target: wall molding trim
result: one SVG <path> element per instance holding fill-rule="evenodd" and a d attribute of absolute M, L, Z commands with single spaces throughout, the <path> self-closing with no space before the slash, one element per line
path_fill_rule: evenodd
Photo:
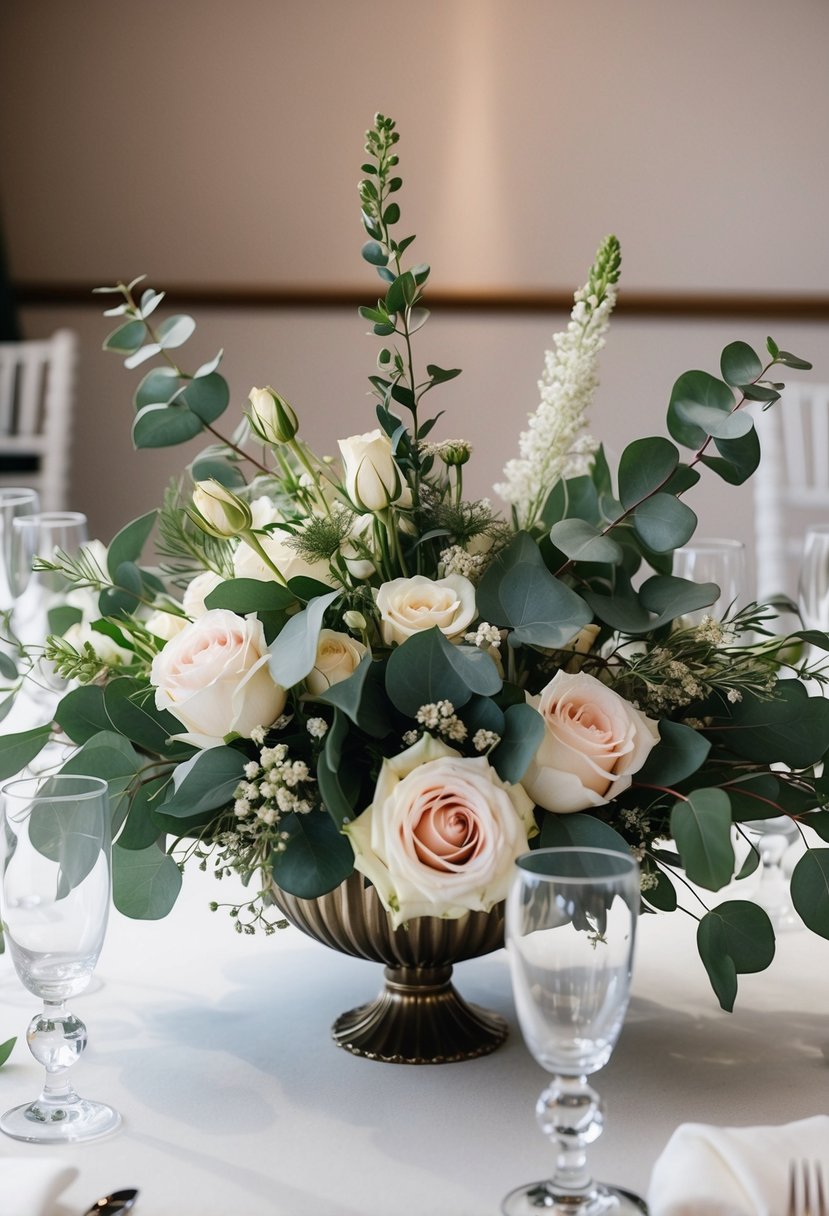
<path fill-rule="evenodd" d="M 774 319 L 829 320 L 829 295 L 785 295 L 736 292 L 707 293 L 622 290 L 616 308 L 617 314 L 628 316 L 707 319 L 737 316 Z M 173 284 L 165 288 L 168 299 L 177 306 L 256 310 L 281 309 L 349 309 L 372 303 L 372 287 L 318 287 Z M 539 314 L 569 312 L 572 306 L 572 293 L 560 291 L 440 289 L 429 291 L 427 303 L 433 311 L 486 314 L 510 313 Z M 71 282 L 34 280 L 13 282 L 12 289 L 18 307 L 85 306 L 100 310 L 106 297 L 92 294 L 92 285 Z"/>

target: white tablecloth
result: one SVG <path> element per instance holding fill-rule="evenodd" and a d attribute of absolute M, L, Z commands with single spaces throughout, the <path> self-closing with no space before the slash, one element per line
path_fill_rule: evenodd
<path fill-rule="evenodd" d="M 454 979 L 463 996 L 506 1015 L 512 1028 L 508 1042 L 491 1056 L 459 1064 L 415 1067 L 379 1064 L 354 1057 L 332 1045 L 328 1029 L 335 1015 L 376 995 L 382 983 L 381 967 L 332 952 L 291 929 L 269 938 L 238 936 L 228 916 L 207 910 L 210 898 L 232 899 L 236 890 L 196 871 L 186 874 L 182 898 L 166 921 L 137 924 L 115 913 L 97 973 L 103 986 L 73 1003 L 90 1028 L 90 1046 L 75 1072 L 80 1092 L 116 1104 L 125 1119 L 121 1132 L 98 1143 L 46 1150 L 0 1138 L 0 1181 L 3 1156 L 56 1154 L 80 1169 L 56 1216 L 79 1214 L 98 1194 L 132 1185 L 141 1188 L 135 1216 L 388 1216 L 496 1216 L 504 1193 L 549 1171 L 552 1152 L 535 1125 L 533 1107 L 547 1077 L 525 1050 L 514 1013 L 504 952 L 457 966 Z M 605 1133 L 591 1151 L 597 1175 L 642 1192 L 654 1161 L 677 1124 L 687 1120 L 736 1125 L 781 1122 L 829 1111 L 829 944 L 804 930 L 781 936 L 771 970 L 741 979 L 736 1013 L 720 1012 L 694 949 L 695 921 L 677 914 L 642 920 L 632 1005 L 614 1059 L 594 1080 L 609 1107 Z M 37 1002 L 20 988 L 6 956 L 0 959 L 0 1041 L 23 1030 Z M 41 1076 L 22 1039 L 0 1076 L 3 1106 L 25 1101 L 38 1091 Z"/>

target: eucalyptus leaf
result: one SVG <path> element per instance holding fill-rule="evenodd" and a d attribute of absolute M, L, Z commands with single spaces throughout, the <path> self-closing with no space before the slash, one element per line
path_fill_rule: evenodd
<path fill-rule="evenodd" d="M 339 596 L 340 592 L 335 591 L 313 598 L 306 608 L 291 618 L 269 647 L 270 654 L 269 665 L 272 677 L 276 683 L 287 689 L 297 684 L 309 674 L 315 665 L 318 643 L 325 612 Z"/>
<path fill-rule="evenodd" d="M 52 726 L 48 723 L 26 731 L 0 735 L 0 781 L 18 775 L 40 752 L 50 738 Z"/>
<path fill-rule="evenodd" d="M 555 523 L 550 532 L 550 538 L 553 544 L 571 560 L 588 562 L 616 564 L 622 561 L 623 552 L 620 546 L 609 536 L 604 536 L 598 528 L 584 520 L 567 518 Z"/>
<path fill-rule="evenodd" d="M 287 588 L 272 580 L 245 578 L 236 578 L 221 583 L 205 597 L 205 606 L 209 609 L 226 609 L 243 616 L 251 613 L 274 612 L 288 607 L 296 603 L 296 596 Z"/>
<path fill-rule="evenodd" d="M 720 788 L 697 789 L 685 799 L 675 802 L 670 817 L 670 829 L 680 853 L 685 871 L 689 880 L 709 890 L 718 891 L 730 881 L 734 872 L 734 856 L 731 838 L 731 810 L 728 794 Z"/>
<path fill-rule="evenodd" d="M 81 744 L 103 731 L 113 730 L 113 726 L 104 706 L 104 690 L 99 684 L 81 685 L 65 694 L 55 711 L 55 717 L 64 733 L 75 743 Z"/>
<path fill-rule="evenodd" d="M 107 571 L 111 579 L 115 580 L 119 566 L 125 562 L 133 563 L 138 560 L 151 533 L 159 512 L 154 510 L 132 521 L 120 530 L 110 543 L 107 552 Z"/>
<path fill-rule="evenodd" d="M 335 708 L 332 724 L 325 737 L 325 743 L 317 764 L 317 778 L 320 794 L 325 808 L 339 829 L 358 812 L 346 787 L 345 774 L 348 757 L 343 755 L 344 744 L 349 734 L 348 720 L 343 712 Z"/>
<path fill-rule="evenodd" d="M 392 728 L 390 709 L 383 690 L 381 665 L 372 660 L 371 653 L 366 653 L 355 670 L 349 677 L 334 684 L 315 697 L 316 701 L 337 708 L 369 736 L 380 739 L 386 737 Z"/>
<path fill-rule="evenodd" d="M 730 719 L 726 722 L 715 721 L 712 728 L 720 734 L 721 743 L 739 756 L 765 764 L 777 762 L 799 770 L 822 760 L 829 747 L 829 701 L 821 697 L 810 697 L 802 684 L 794 680 L 782 680 L 775 686 L 773 698 L 747 698 L 729 707 Z"/>
<path fill-rule="evenodd" d="M 577 812 L 570 814 L 559 814 L 547 813 L 542 817 L 539 844 L 541 848 L 556 847 L 602 848 L 629 855 L 630 849 L 626 840 L 608 824 L 588 813 Z"/>
<path fill-rule="evenodd" d="M 504 715 L 504 727 L 501 740 L 490 755 L 490 762 L 502 780 L 515 785 L 522 780 L 546 733 L 545 721 L 536 709 L 526 703 L 509 706 Z"/>
<path fill-rule="evenodd" d="M 683 414 L 689 407 L 700 406 L 711 408 L 724 414 L 732 410 L 735 403 L 732 391 L 726 383 L 703 371 L 695 370 L 684 373 L 678 378 L 673 387 L 669 403 L 667 419 L 669 432 L 676 441 L 686 447 L 697 449 L 703 445 L 708 437 L 708 432 L 700 426 L 686 420 Z"/>
<path fill-rule="evenodd" d="M 660 742 L 649 754 L 644 764 L 635 775 L 633 783 L 668 787 L 674 786 L 697 771 L 705 761 L 711 749 L 711 742 L 699 731 L 664 717 L 659 723 Z"/>
<path fill-rule="evenodd" d="M 17 1037 L 15 1036 L 0 1044 L 0 1067 L 2 1067 L 8 1060 L 17 1041 Z"/>
<path fill-rule="evenodd" d="M 527 533 L 519 532 L 509 546 L 497 555 L 488 567 L 479 585 L 476 599 L 480 616 L 491 623 L 511 629 L 509 644 L 527 643 L 553 649 L 565 645 L 586 624 L 592 620 L 592 613 L 585 600 L 547 570 L 537 545 Z"/>
<path fill-rule="evenodd" d="M 108 336 L 103 345 L 103 349 L 121 353 L 132 353 L 140 348 L 145 339 L 147 331 L 143 321 L 137 320 L 131 320 L 120 326 Z"/>
<path fill-rule="evenodd" d="M 656 553 L 668 553 L 685 544 L 693 534 L 697 523 L 697 517 L 689 507 L 671 494 L 657 493 L 639 504 L 632 517 L 635 530 L 646 545 Z"/>
<path fill-rule="evenodd" d="M 161 833 L 151 814 L 151 809 L 159 799 L 170 780 L 168 773 L 143 782 L 130 797 L 125 820 L 117 839 L 117 844 L 121 849 L 132 850 L 144 850 L 158 843 Z"/>
<path fill-rule="evenodd" d="M 156 335 L 159 346 L 164 350 L 178 348 L 188 340 L 195 330 L 196 326 L 194 319 L 189 316 L 181 314 L 165 318 L 157 328 Z"/>
<path fill-rule="evenodd" d="M 467 703 L 473 694 L 491 696 L 501 689 L 501 678 L 490 656 L 476 647 L 452 645 L 436 627 L 412 635 L 392 652 L 387 663 L 385 681 L 387 693 L 395 708 L 413 718 L 421 706 L 447 700 L 457 709 Z"/>
<path fill-rule="evenodd" d="M 122 914 L 133 919 L 155 920 L 164 918 L 173 907 L 180 891 L 182 878 L 178 865 L 158 844 L 135 850 L 123 848 L 116 844 L 112 848 L 113 880 L 113 904 Z"/>
<path fill-rule="evenodd" d="M 618 473 L 619 497 L 624 508 L 628 511 L 665 485 L 679 464 L 679 453 L 674 444 L 660 436 L 636 440 L 626 447 L 620 460 Z"/>
<path fill-rule="evenodd" d="M 194 820 L 208 812 L 216 811 L 232 801 L 235 789 L 243 779 L 247 757 L 241 750 L 227 746 L 217 746 L 198 752 L 177 787 L 167 799 L 155 808 L 158 816 L 162 816 L 165 823 L 174 820 Z"/>
<path fill-rule="evenodd" d="M 346 837 L 340 833 L 331 817 L 327 814 L 312 812 L 304 815 L 288 814 L 281 819 L 280 827 L 287 835 L 285 852 L 272 854 L 273 879 L 275 883 L 289 893 L 299 898 L 314 899 L 336 888 L 352 871 L 354 858 L 353 851 Z M 279 907 L 278 894 L 275 901 Z"/>
<path fill-rule="evenodd" d="M 226 380 L 217 371 L 192 380 L 181 392 L 178 398 L 189 410 L 205 424 L 213 423 L 225 410 L 229 402 L 229 388 Z"/>
<path fill-rule="evenodd" d="M 149 371 L 141 381 L 135 393 L 134 400 L 135 408 L 139 410 L 148 405 L 161 404 L 167 404 L 175 395 L 178 390 L 180 382 L 180 377 L 174 369 L 160 366 Z"/>
<path fill-rule="evenodd" d="M 728 384 L 736 387 L 746 385 L 758 378 L 762 372 L 762 364 L 756 352 L 747 344 L 741 341 L 735 341 L 726 346 L 722 352 L 720 366 L 723 378 Z"/>
<path fill-rule="evenodd" d="M 202 420 L 184 406 L 155 404 L 141 407 L 134 420 L 132 434 L 134 446 L 138 449 L 171 446 L 188 441 L 201 432 L 203 425 Z"/>
<path fill-rule="evenodd" d="M 806 926 L 821 937 L 829 939 L 829 849 L 808 849 L 798 861 L 792 873 L 791 884 L 791 898 L 796 911 Z"/>
<path fill-rule="evenodd" d="M 722 1007 L 728 1011 L 732 1010 L 737 988 L 736 975 L 763 971 L 771 964 L 775 953 L 775 942 L 773 928 L 766 912 L 756 904 L 747 901 L 731 900 L 719 904 L 702 918 L 698 927 L 697 942 L 700 954 Z"/>

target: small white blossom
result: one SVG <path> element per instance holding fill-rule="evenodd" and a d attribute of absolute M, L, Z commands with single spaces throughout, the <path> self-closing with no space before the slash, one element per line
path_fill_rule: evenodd
<path fill-rule="evenodd" d="M 246 764 L 244 770 L 245 776 L 250 782 L 260 774 L 260 766 L 255 762 L 253 761 Z"/>
<path fill-rule="evenodd" d="M 478 625 L 476 630 L 468 632 L 464 636 L 464 640 L 482 649 L 488 649 L 491 647 L 499 648 L 501 644 L 501 633 L 497 626 L 483 622 Z"/>
<path fill-rule="evenodd" d="M 264 742 L 266 734 L 266 729 L 262 726 L 255 726 L 250 732 L 250 737 L 252 741 L 261 746 Z"/>
<path fill-rule="evenodd" d="M 320 717 L 312 717 L 307 720 L 306 727 L 312 738 L 321 739 L 327 733 L 328 725 L 324 719 Z"/>
<path fill-rule="evenodd" d="M 472 742 L 475 750 L 482 753 L 490 751 L 500 743 L 502 737 L 495 732 L 481 728 L 474 734 Z"/>

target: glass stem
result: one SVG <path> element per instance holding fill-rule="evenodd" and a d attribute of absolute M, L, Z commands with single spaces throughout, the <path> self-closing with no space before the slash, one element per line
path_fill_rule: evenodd
<path fill-rule="evenodd" d="M 65 1001 L 54 1002 L 44 1001 L 42 1012 L 33 1018 L 27 1032 L 28 1045 L 35 1059 L 44 1067 L 46 1075 L 40 1097 L 32 1106 L 33 1117 L 41 1121 L 53 1122 L 64 1118 L 64 1107 L 79 1100 L 66 1075 L 67 1071 L 77 1060 L 86 1046 L 87 1034 L 85 1025 L 73 1014 L 65 1010 Z"/>
<path fill-rule="evenodd" d="M 557 1149 L 556 1166 L 550 1185 L 559 1202 L 565 1202 L 569 1199 L 581 1204 L 589 1204 L 596 1196 L 596 1187 L 588 1168 L 586 1146 L 597 1138 L 603 1129 L 604 1113 L 599 1095 L 587 1083 L 586 1076 L 570 1077 L 557 1076 L 539 1098 L 536 1108 L 536 1115 L 541 1131 L 554 1141 Z"/>

